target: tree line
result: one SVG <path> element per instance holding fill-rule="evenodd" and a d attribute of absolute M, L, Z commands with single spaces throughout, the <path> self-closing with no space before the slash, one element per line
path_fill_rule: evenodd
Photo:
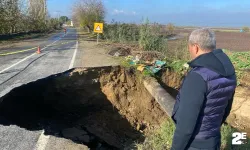
<path fill-rule="evenodd" d="M 19 33 L 38 32 L 46 32 L 51 30 L 60 28 L 63 22 L 59 19 L 55 18 L 51 18 L 48 14 L 47 9 L 47 5 L 46 0 L 1 0 L 0 3 L 0 35 L 10 35 Z"/>
<path fill-rule="evenodd" d="M 83 28 L 86 28 L 89 32 L 92 31 L 93 31 L 93 27 L 95 22 L 104 22 L 105 12 L 105 8 L 101 0 L 76 0 L 75 4 L 73 6 L 73 11 L 72 18 L 75 26 Z"/>

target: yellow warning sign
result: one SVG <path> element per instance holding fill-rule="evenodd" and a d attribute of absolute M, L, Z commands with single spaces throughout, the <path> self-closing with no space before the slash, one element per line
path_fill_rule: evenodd
<path fill-rule="evenodd" d="M 97 33 L 103 33 L 103 23 L 94 23 L 94 32 Z"/>

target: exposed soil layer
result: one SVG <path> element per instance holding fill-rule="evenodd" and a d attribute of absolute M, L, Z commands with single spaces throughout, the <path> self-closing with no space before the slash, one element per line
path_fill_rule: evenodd
<path fill-rule="evenodd" d="M 98 68 L 78 69 L 72 70 L 30 83 L 14 89 L 9 93 L 0 99 L 2 102 L 0 105 L 0 123 L 4 125 L 14 124 L 29 130 L 40 130 L 44 129 L 46 134 L 69 139 L 77 143 L 81 143 L 86 145 L 92 149 L 123 149 L 125 148 L 132 149 L 133 144 L 144 140 L 144 133 L 161 124 L 167 117 L 158 104 L 146 90 L 141 82 L 137 78 L 134 71 L 130 69 L 126 69 L 118 67 L 107 67 L 103 68 Z"/>

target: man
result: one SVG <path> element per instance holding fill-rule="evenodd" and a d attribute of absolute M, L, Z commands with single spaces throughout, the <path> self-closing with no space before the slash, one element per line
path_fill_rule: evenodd
<path fill-rule="evenodd" d="M 210 29 L 202 28 L 204 29 L 199 29 L 192 32 L 189 38 L 189 45 L 188 43 L 189 50 L 192 60 L 189 64 L 191 71 L 187 75 L 183 82 L 175 103 L 173 111 L 172 118 L 176 124 L 176 129 L 174 134 L 172 146 L 171 150 L 220 150 L 221 140 L 220 128 L 226 119 L 230 112 L 233 100 L 233 98 L 236 86 L 236 79 L 235 70 L 230 60 L 224 52 L 220 49 L 216 49 L 216 43 L 215 34 Z"/>

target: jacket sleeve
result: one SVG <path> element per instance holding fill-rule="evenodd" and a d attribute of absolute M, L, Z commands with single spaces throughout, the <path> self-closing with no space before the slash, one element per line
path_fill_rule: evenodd
<path fill-rule="evenodd" d="M 181 89 L 180 96 L 180 102 L 177 114 L 177 122 L 175 131 L 173 139 L 172 146 L 171 150 L 184 150 L 187 146 L 190 140 L 195 128 L 198 117 L 204 102 L 206 93 L 207 87 L 206 83 L 200 75 L 194 72 L 190 72 L 186 78 Z"/>
<path fill-rule="evenodd" d="M 222 124 L 226 121 L 227 118 L 230 113 L 232 106 L 235 92 L 234 92 L 232 97 L 228 102 L 228 104 L 225 110 L 225 113 L 223 117 Z"/>

